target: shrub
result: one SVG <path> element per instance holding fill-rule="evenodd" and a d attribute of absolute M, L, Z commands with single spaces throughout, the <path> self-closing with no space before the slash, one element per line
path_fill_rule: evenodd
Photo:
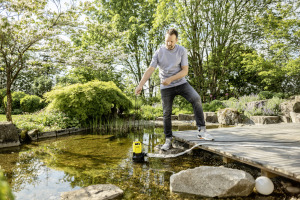
<path fill-rule="evenodd" d="M 209 103 L 207 103 L 203 104 L 203 108 L 204 112 L 215 112 L 226 107 L 225 106 L 220 100 L 214 100 Z"/>
<path fill-rule="evenodd" d="M 279 115 L 281 111 L 280 108 L 280 104 L 285 101 L 284 100 L 277 97 L 273 97 L 272 99 L 269 99 L 263 109 L 263 115 L 268 115 L 270 116 L 275 115 Z"/>
<path fill-rule="evenodd" d="M 92 81 L 84 84 L 76 84 L 64 87 L 59 87 L 49 92 L 44 95 L 47 101 L 51 102 L 47 108 L 49 109 L 53 108 L 65 113 L 69 116 L 74 117 L 83 122 L 87 122 L 86 120 L 90 119 L 101 118 L 106 118 L 110 117 L 112 113 L 112 108 L 117 109 L 122 112 L 127 110 L 132 107 L 132 103 L 126 96 L 113 82 Z"/>
<path fill-rule="evenodd" d="M 21 109 L 20 103 L 21 99 L 25 97 L 26 95 L 27 94 L 23 92 L 19 92 L 19 91 L 17 92 L 12 92 L 12 108 L 13 110 L 17 109 Z M 5 96 L 4 101 L 4 105 L 7 106 L 7 96 Z"/>
<path fill-rule="evenodd" d="M 35 95 L 26 95 L 26 96 L 22 98 L 20 102 L 21 108 L 21 109 L 23 112 L 27 112 L 32 113 L 43 108 L 43 102 L 42 98 L 39 97 Z"/>
<path fill-rule="evenodd" d="M 258 95 L 260 100 L 269 99 L 271 99 L 273 96 L 272 92 L 268 91 L 261 91 L 261 93 L 260 91 Z"/>
<path fill-rule="evenodd" d="M 141 116 L 144 119 L 149 120 L 153 120 L 157 117 L 163 116 L 163 110 L 162 106 L 154 107 L 149 105 L 145 105 L 140 108 Z"/>
<path fill-rule="evenodd" d="M 80 124 L 78 120 L 74 118 L 72 118 L 68 116 L 64 113 L 57 110 L 53 110 L 49 111 L 45 110 L 41 110 L 41 111 L 32 114 L 26 115 L 22 115 L 22 118 L 18 118 L 15 122 L 16 126 L 20 129 L 27 130 L 37 129 L 42 132 L 42 131 L 46 131 L 57 130 L 73 127 L 80 127 Z"/>

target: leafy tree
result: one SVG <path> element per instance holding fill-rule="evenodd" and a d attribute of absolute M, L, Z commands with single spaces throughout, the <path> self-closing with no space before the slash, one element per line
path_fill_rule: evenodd
<path fill-rule="evenodd" d="M 259 28 L 254 22 L 255 17 L 263 12 L 267 3 L 263 1 L 233 0 L 206 0 L 200 1 L 196 0 L 180 1 L 163 0 L 159 2 L 156 15 L 155 27 L 165 26 L 165 24 L 173 25 L 180 30 L 181 38 L 181 44 L 188 49 L 190 70 L 189 73 L 190 80 L 202 97 L 209 91 L 213 96 L 217 96 L 223 92 L 223 85 L 227 84 L 230 64 L 234 61 L 239 54 L 240 49 L 246 44 L 252 45 L 251 41 L 260 36 Z"/>
<path fill-rule="evenodd" d="M 51 89 L 53 85 L 52 79 L 51 79 L 47 76 L 41 76 L 37 78 L 33 81 L 32 87 L 33 93 L 33 94 L 38 95 L 36 96 L 42 97 L 44 93 L 45 93 L 51 90 Z"/>
<path fill-rule="evenodd" d="M 54 11 L 47 7 L 47 0 L 21 0 L 17 1 L 13 0 L 5 0 L 0 2 L 0 65 L 4 72 L 6 80 L 7 98 L 7 104 L 6 117 L 8 121 L 12 121 L 11 115 L 12 105 L 11 89 L 16 80 L 17 80 L 20 73 L 34 65 L 35 52 L 41 50 L 42 45 L 47 40 L 62 33 L 62 28 L 70 24 L 70 21 L 74 15 L 71 9 L 67 9 L 62 11 L 59 0 L 51 0 L 57 6 L 57 10 Z"/>
<path fill-rule="evenodd" d="M 128 55 L 119 64 L 123 65 L 125 73 L 133 79 L 135 85 L 140 81 L 145 70 L 150 64 L 153 55 L 158 45 L 161 41 L 156 40 L 156 32 L 152 29 L 152 24 L 157 3 L 157 1 L 148 1 L 142 0 L 136 1 L 130 0 L 122 1 L 114 0 L 110 1 L 100 0 L 94 0 L 94 6 L 86 5 L 85 9 L 87 14 L 94 20 L 98 22 L 88 26 L 88 30 L 81 40 L 81 44 L 97 43 L 100 45 L 107 45 L 107 42 L 111 43 L 113 42 L 115 46 L 119 46 Z M 149 92 L 150 98 L 153 94 L 155 83 L 150 78 L 149 83 Z M 113 34 L 116 32 L 120 34 Z M 109 38 L 113 40 L 106 40 Z"/>
<path fill-rule="evenodd" d="M 83 84 L 76 84 L 64 87 L 58 87 L 44 95 L 46 99 L 50 102 L 48 109 L 56 109 L 65 113 L 69 116 L 75 117 L 79 120 L 84 123 L 89 119 L 108 119 L 112 115 L 114 111 L 118 110 L 120 113 L 131 108 L 132 105 L 131 102 L 117 86 L 112 82 L 93 81 Z"/>

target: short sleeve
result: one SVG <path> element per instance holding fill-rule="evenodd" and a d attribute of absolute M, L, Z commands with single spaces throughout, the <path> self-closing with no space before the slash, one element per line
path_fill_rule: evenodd
<path fill-rule="evenodd" d="M 181 67 L 184 66 L 188 66 L 188 60 L 187 51 L 184 47 L 183 53 L 181 57 Z"/>
<path fill-rule="evenodd" d="M 158 50 L 157 50 L 152 58 L 150 65 L 152 67 L 156 68 L 158 63 Z"/>

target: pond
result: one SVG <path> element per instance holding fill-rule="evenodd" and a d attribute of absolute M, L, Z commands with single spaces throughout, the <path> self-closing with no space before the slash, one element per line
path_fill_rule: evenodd
<path fill-rule="evenodd" d="M 162 128 L 148 128 L 134 133 L 114 135 L 105 135 L 95 134 L 75 135 L 23 145 L 18 151 L 13 152 L 9 151 L 0 153 L 0 164 L 12 188 L 16 200 L 36 200 L 51 199 L 55 200 L 60 199 L 60 193 L 68 191 L 75 190 L 91 185 L 98 184 L 113 184 L 121 188 L 124 192 L 122 199 L 199 199 L 199 197 L 189 195 L 170 193 L 169 186 L 170 175 L 186 169 L 208 164 L 203 161 L 203 156 L 195 155 L 186 155 L 176 158 L 160 159 L 162 158 L 147 158 L 145 163 L 134 163 L 132 160 L 132 143 L 137 140 L 142 141 L 144 152 L 154 152 L 154 146 L 164 143 L 164 137 Z"/>

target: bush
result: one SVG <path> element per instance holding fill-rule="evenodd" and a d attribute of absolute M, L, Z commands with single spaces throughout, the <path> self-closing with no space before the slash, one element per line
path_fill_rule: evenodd
<path fill-rule="evenodd" d="M 39 97 L 35 95 L 26 95 L 26 96 L 22 98 L 20 102 L 21 108 L 21 109 L 23 112 L 27 112 L 32 113 L 43 108 L 43 102 L 42 98 Z"/>
<path fill-rule="evenodd" d="M 102 118 L 106 119 L 112 115 L 112 109 L 121 111 L 119 112 L 125 111 L 132 107 L 132 103 L 126 96 L 113 82 L 92 81 L 84 84 L 76 84 L 64 87 L 59 87 L 49 92 L 44 95 L 47 101 L 51 102 L 47 108 L 48 110 L 53 108 L 65 113 L 69 116 L 74 117 L 84 123 L 89 119 Z"/>
<path fill-rule="evenodd" d="M 21 109 L 20 103 L 21 99 L 25 97 L 26 95 L 26 93 L 22 92 L 12 92 L 12 110 L 19 109 Z M 7 96 L 5 96 L 4 101 L 5 108 L 7 105 Z"/>
<path fill-rule="evenodd" d="M 55 110 L 48 111 L 44 110 L 40 111 L 32 114 L 26 115 L 22 115 L 22 118 L 18 118 L 18 119 L 14 121 L 16 125 L 19 129 L 27 130 L 28 131 L 33 129 L 37 129 L 42 132 L 47 131 L 58 130 L 73 127 L 80 127 L 80 124 L 78 120 L 74 118 L 68 117 L 65 113 Z"/>
<path fill-rule="evenodd" d="M 203 111 L 206 112 L 215 112 L 221 109 L 225 108 L 225 106 L 221 101 L 217 100 L 214 100 L 209 103 L 207 103 L 203 104 Z"/>
<path fill-rule="evenodd" d="M 2 171 L 0 171 L 0 200 L 13 200 L 14 198 L 11 191 L 10 187 L 4 176 Z"/>
<path fill-rule="evenodd" d="M 260 100 L 271 99 L 273 97 L 273 93 L 269 91 L 261 91 L 261 93 L 260 91 L 258 95 Z"/>
<path fill-rule="evenodd" d="M 149 105 L 145 105 L 140 108 L 141 116 L 143 119 L 148 120 L 153 120 L 157 117 L 163 116 L 163 110 L 162 106 L 154 107 Z"/>

